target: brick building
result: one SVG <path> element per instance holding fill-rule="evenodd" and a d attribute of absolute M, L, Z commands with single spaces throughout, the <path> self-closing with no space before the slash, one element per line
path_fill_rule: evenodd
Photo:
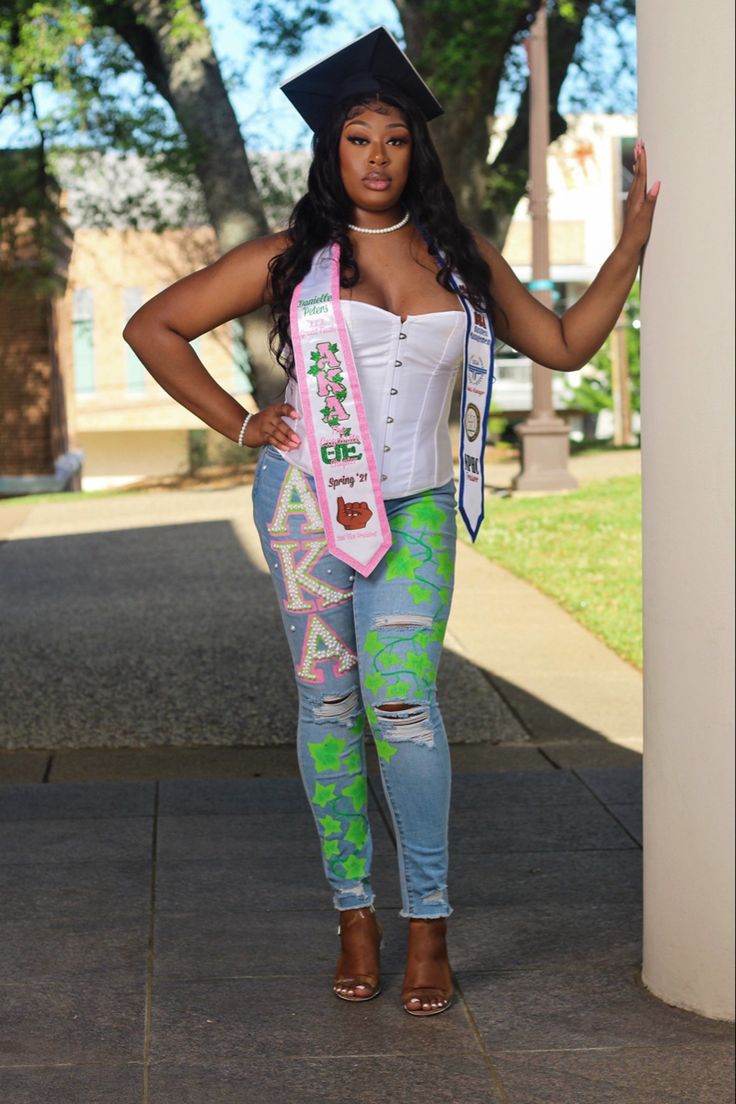
<path fill-rule="evenodd" d="M 78 483 L 78 465 L 70 453 L 66 401 L 71 364 L 64 354 L 63 329 L 64 302 L 72 244 L 70 229 L 55 214 L 56 184 L 46 177 L 39 187 L 39 158 L 36 150 L 0 151 L 0 496 L 42 489 L 61 489 Z"/>
<path fill-rule="evenodd" d="M 69 223 L 51 215 L 55 204 L 39 202 L 39 211 L 31 214 L 21 206 L 22 196 L 39 196 L 37 151 L 0 151 L 0 399 L 0 497 L 80 486 L 86 490 L 127 484 L 143 478 L 186 471 L 190 464 L 190 432 L 204 427 L 200 421 L 163 392 L 121 337 L 127 319 L 143 302 L 179 278 L 213 261 L 218 254 L 214 232 L 207 224 L 168 230 L 134 229 L 123 221 L 104 229 L 88 224 L 78 191 L 107 185 L 104 171 L 95 173 L 95 186 L 72 174 L 62 158 L 62 187 L 53 192 Z M 251 391 L 239 323 L 230 322 L 192 343 L 209 371 L 221 385 L 242 399 Z"/>

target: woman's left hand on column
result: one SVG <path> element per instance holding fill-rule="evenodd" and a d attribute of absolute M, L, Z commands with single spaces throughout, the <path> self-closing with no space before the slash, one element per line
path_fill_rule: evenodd
<path fill-rule="evenodd" d="M 637 139 L 634 154 L 634 178 L 625 202 L 623 226 L 621 235 L 620 244 L 623 248 L 637 253 L 644 247 L 650 235 L 653 217 L 661 181 L 655 181 L 650 190 L 646 192 L 647 168 L 646 151 L 643 143 Z"/>

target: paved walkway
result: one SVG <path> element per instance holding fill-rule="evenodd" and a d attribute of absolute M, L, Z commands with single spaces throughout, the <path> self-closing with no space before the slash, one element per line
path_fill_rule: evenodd
<path fill-rule="evenodd" d="M 57 503 L 22 502 L 0 505 L 0 592 L 6 645 L 0 652 L 0 684 L 9 688 L 0 717 L 0 747 L 57 749 L 62 760 L 65 748 L 180 746 L 272 746 L 293 744 L 296 703 L 293 687 L 282 677 L 290 662 L 278 612 L 252 520 L 248 486 L 229 489 L 149 493 Z M 641 673 L 621 659 L 547 597 L 465 546 L 460 544 L 456 593 L 440 678 L 440 692 L 451 742 L 499 748 L 505 764 L 521 766 L 543 754 L 560 766 L 640 764 L 642 746 Z M 573 459 L 578 479 L 636 466 L 639 453 Z M 491 476 L 502 481 L 513 464 L 495 464 Z"/>
<path fill-rule="evenodd" d="M 455 1007 L 437 1017 L 413 1020 L 399 1006 L 405 947 L 394 845 L 377 778 L 372 774 L 369 812 L 374 838 L 374 887 L 385 934 L 382 995 L 363 1006 L 338 1001 L 329 990 L 339 942 L 314 830 L 299 779 L 284 777 L 148 782 L 7 785 L 0 787 L 0 898 L 3 902 L 0 998 L 0 1098 L 8 1104 L 333 1104 L 420 1100 L 456 1104 L 723 1104 L 733 1099 L 731 1027 L 669 1006 L 649 994 L 640 981 L 641 879 L 640 772 L 635 767 L 546 770 L 457 771 L 453 783 L 450 950 L 457 991 Z"/>
<path fill-rule="evenodd" d="M 593 480 L 604 479 L 619 476 L 641 474 L 641 454 L 639 449 L 632 449 L 606 450 L 572 455 L 568 461 L 568 470 L 581 486 Z M 511 487 L 512 479 L 520 470 L 519 460 L 514 459 L 493 460 L 489 466 L 488 481 L 492 487 Z"/>
<path fill-rule="evenodd" d="M 413 1020 L 399 1006 L 407 923 L 401 919 L 395 847 L 371 745 L 369 813 L 374 839 L 374 886 L 385 934 L 382 995 L 363 1006 L 338 1001 L 329 990 L 339 942 L 311 815 L 295 770 L 292 700 L 279 673 L 286 661 L 268 578 L 260 567 L 245 488 L 0 508 L 2 610 L 0 757 L 0 1100 L 9 1104 L 368 1104 L 425 1099 L 444 1104 L 722 1104 L 733 1099 L 732 1027 L 664 1004 L 641 984 L 641 863 L 640 676 L 538 593 L 462 546 L 459 587 L 443 674 L 445 710 L 453 739 L 449 948 L 457 992 L 456 1005 L 442 1016 Z"/>

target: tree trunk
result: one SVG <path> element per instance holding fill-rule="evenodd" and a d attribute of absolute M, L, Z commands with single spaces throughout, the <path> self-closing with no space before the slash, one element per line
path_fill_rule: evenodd
<path fill-rule="evenodd" d="M 527 189 L 529 166 L 528 81 L 521 98 L 518 113 L 493 164 L 487 162 L 491 126 L 507 54 L 515 37 L 527 24 L 530 0 L 489 0 L 480 21 L 476 16 L 476 4 L 470 0 L 457 0 L 434 11 L 440 0 L 395 0 L 405 33 L 408 52 L 444 106 L 446 114 L 432 124 L 433 134 L 463 220 L 486 235 L 501 250 L 514 210 Z M 555 106 L 592 0 L 575 0 L 565 6 L 571 17 L 564 20 L 555 8 L 548 20 L 550 91 L 550 104 Z M 552 105 L 550 113 L 550 141 L 565 133 L 567 123 Z"/>
<path fill-rule="evenodd" d="M 242 242 L 270 232 L 251 170 L 243 138 L 222 78 L 200 0 L 190 0 L 183 20 L 175 21 L 174 5 L 168 0 L 96 0 L 95 9 L 99 21 L 115 30 L 133 51 L 148 78 L 171 107 L 186 138 L 210 220 L 222 253 Z M 268 352 L 266 311 L 259 311 L 242 319 L 256 401 L 262 406 L 283 388 L 283 372 L 275 366 Z"/>

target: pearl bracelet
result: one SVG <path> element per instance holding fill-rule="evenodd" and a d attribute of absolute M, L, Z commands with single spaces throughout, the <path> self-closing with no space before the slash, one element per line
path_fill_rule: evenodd
<path fill-rule="evenodd" d="M 246 415 L 241 426 L 238 437 L 237 444 L 242 447 L 244 444 L 245 433 L 250 420 L 254 416 L 254 412 L 248 412 Z"/>

